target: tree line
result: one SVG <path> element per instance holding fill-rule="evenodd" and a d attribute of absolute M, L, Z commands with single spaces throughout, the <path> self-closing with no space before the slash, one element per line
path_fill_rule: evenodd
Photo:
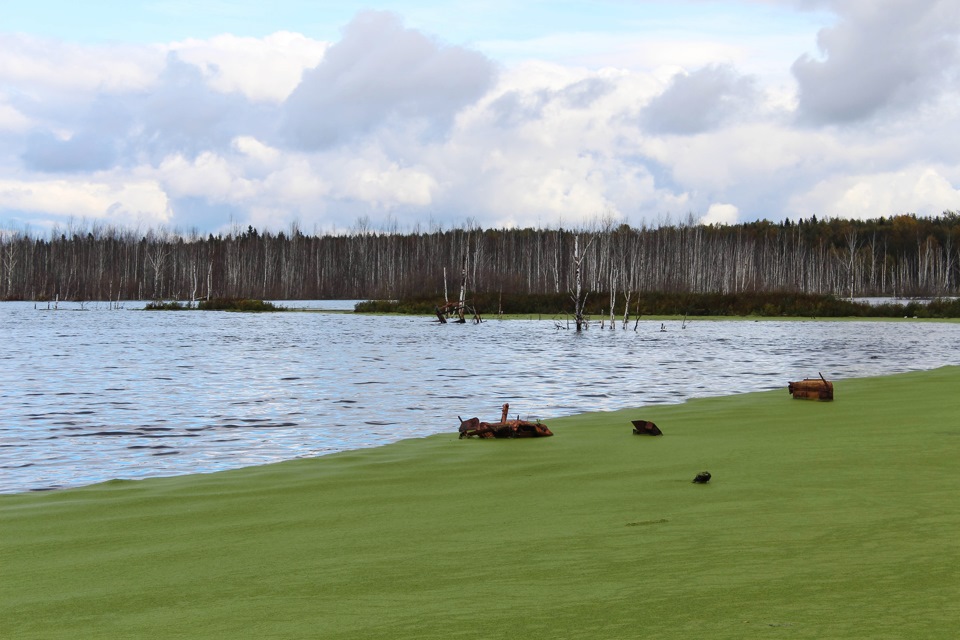
<path fill-rule="evenodd" d="M 213 236 L 153 229 L 146 232 L 94 224 L 53 230 L 45 238 L 23 231 L 0 230 L 0 297 L 7 300 L 195 300 L 218 297 L 242 297 L 272 300 L 317 299 L 390 299 L 456 296 L 463 272 L 470 292 L 510 294 L 556 294 L 573 292 L 578 271 L 585 291 L 609 297 L 610 309 L 636 295 L 653 292 L 731 294 L 773 292 L 831 295 L 844 298 L 867 296 L 956 296 L 960 285 L 960 213 L 948 211 L 937 217 L 898 216 L 861 221 L 837 219 L 772 222 L 764 220 L 733 225 L 702 225 L 692 221 L 636 227 L 603 218 L 577 228 L 544 228 L 484 229 L 470 223 L 454 228 L 375 229 L 364 219 L 345 232 L 305 234 L 296 223 L 281 233 L 237 228 Z"/>

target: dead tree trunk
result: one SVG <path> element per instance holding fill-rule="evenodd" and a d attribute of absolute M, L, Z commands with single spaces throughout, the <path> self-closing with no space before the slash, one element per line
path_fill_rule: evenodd
<path fill-rule="evenodd" d="M 610 307 L 609 311 L 610 329 L 614 330 L 616 325 L 615 314 L 615 305 L 617 290 L 617 273 L 614 265 L 611 264 L 610 269 L 609 285 L 610 293 Z"/>
<path fill-rule="evenodd" d="M 465 250 L 464 257 L 463 255 L 460 294 L 459 297 L 458 322 L 465 323 L 465 318 L 464 313 L 466 297 L 467 265 L 467 255 Z"/>
<path fill-rule="evenodd" d="M 629 321 L 629 311 L 630 301 L 633 292 L 628 289 L 624 292 L 625 298 L 625 302 L 623 318 L 622 325 L 622 329 L 626 329 L 628 325 Z"/>
<path fill-rule="evenodd" d="M 575 236 L 573 261 L 575 266 L 575 274 L 574 291 L 571 292 L 571 297 L 574 304 L 574 315 L 576 331 L 580 333 L 586 326 L 586 321 L 584 317 L 584 311 L 586 300 L 588 293 L 583 293 L 582 282 L 582 261 L 591 242 L 588 242 L 583 254 L 580 253 L 580 249 L 579 236 Z"/>

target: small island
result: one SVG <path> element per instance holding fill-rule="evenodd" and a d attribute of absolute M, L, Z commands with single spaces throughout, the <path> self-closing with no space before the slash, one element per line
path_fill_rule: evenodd
<path fill-rule="evenodd" d="M 205 300 L 183 302 L 177 301 L 154 301 L 147 304 L 143 309 L 153 311 L 159 310 L 170 311 L 191 310 L 214 311 L 255 312 L 274 312 L 287 311 L 286 307 L 278 306 L 264 300 L 241 298 L 214 298 Z"/>

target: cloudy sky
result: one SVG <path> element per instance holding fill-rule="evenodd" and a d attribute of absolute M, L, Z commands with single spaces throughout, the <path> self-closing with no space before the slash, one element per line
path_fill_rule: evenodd
<path fill-rule="evenodd" d="M 94 224 L 218 233 L 238 225 L 283 231 L 295 222 L 305 231 L 452 226 L 568 226 L 611 218 L 636 225 L 693 219 L 721 223 L 806 217 L 869 218 L 911 212 L 926 216 L 960 208 L 960 4 L 955 0 L 612 0 L 490 1 L 384 0 L 370 3 L 312 0 L 4 0 L 0 5 L 0 228 L 43 232 L 50 228 Z"/>

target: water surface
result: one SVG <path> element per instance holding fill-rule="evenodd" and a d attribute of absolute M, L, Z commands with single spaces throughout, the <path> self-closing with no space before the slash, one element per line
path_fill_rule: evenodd
<path fill-rule="evenodd" d="M 61 304 L 56 311 L 33 303 L 0 303 L 0 325 L 5 346 L 0 355 L 0 493 L 78 486 L 113 479 L 207 472 L 366 447 L 442 432 L 456 433 L 459 416 L 498 420 L 502 403 L 510 402 L 512 415 L 543 418 L 768 389 L 785 388 L 787 381 L 822 374 L 832 380 L 959 364 L 957 324 L 908 322 L 688 321 L 684 329 L 680 322 L 643 321 L 625 330 L 594 327 L 581 334 L 557 328 L 552 320 L 489 321 L 479 325 L 440 325 L 424 317 L 379 317 L 321 313 L 242 314 L 222 312 L 144 312 L 131 303 L 115 310 L 104 304 Z M 352 308 L 352 304 L 286 304 L 319 308 Z"/>

